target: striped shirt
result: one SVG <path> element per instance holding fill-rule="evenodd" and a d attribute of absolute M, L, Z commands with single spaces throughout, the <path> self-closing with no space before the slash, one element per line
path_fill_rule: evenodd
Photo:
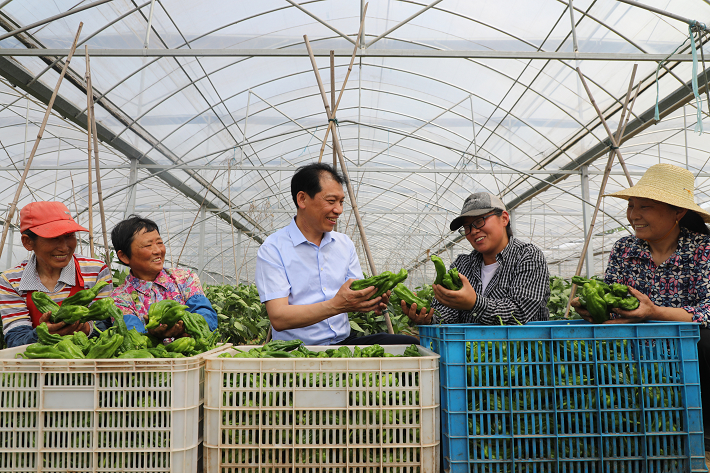
<path fill-rule="evenodd" d="M 432 306 L 436 311 L 432 323 L 478 323 L 488 325 L 517 325 L 516 320 L 523 324 L 532 321 L 542 321 L 550 319 L 547 303 L 550 296 L 549 273 L 544 255 L 540 249 L 531 243 L 525 243 L 511 236 L 505 249 L 495 257 L 499 265 L 485 290 L 482 290 L 481 270 L 483 266 L 483 256 L 475 250 L 468 254 L 459 255 L 450 267 L 456 267 L 459 273 L 466 276 L 477 294 L 477 300 L 471 311 L 451 309 L 434 299 Z"/>
<path fill-rule="evenodd" d="M 54 302 L 60 303 L 69 296 L 69 292 L 76 282 L 76 270 L 73 261 L 62 269 L 60 276 L 53 291 L 49 291 L 42 283 L 36 268 L 36 255 L 32 253 L 29 259 L 24 261 L 19 265 L 0 274 L 0 316 L 2 321 L 3 333 L 10 347 L 8 332 L 13 331 L 13 335 L 18 335 L 23 332 L 27 335 L 32 332 L 29 343 L 33 343 L 36 338 L 25 299 L 28 291 L 41 291 L 47 293 Z M 111 272 L 103 261 L 78 255 L 74 255 L 78 262 L 84 282 L 84 289 L 92 288 L 98 281 L 105 281 L 110 283 L 99 292 L 96 300 L 109 296 L 113 288 Z"/>

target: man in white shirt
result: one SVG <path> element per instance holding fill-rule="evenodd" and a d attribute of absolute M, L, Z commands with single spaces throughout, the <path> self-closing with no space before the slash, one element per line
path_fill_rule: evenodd
<path fill-rule="evenodd" d="M 342 214 L 345 195 L 343 191 L 344 179 L 330 166 L 320 162 L 298 168 L 291 181 L 291 193 L 297 209 L 296 216 L 288 226 L 269 236 L 257 252 L 256 283 L 261 299 L 265 304 L 273 329 L 273 338 L 277 340 L 300 339 L 307 345 L 358 344 L 419 344 L 416 338 L 403 335 L 376 334 L 364 337 L 351 337 L 348 312 L 367 312 L 373 310 L 380 312 L 385 309 L 390 294 L 368 300 L 377 291 L 373 286 L 356 292 L 349 288 L 353 280 L 364 278 L 353 243 L 347 235 L 333 231 L 338 218 Z"/>

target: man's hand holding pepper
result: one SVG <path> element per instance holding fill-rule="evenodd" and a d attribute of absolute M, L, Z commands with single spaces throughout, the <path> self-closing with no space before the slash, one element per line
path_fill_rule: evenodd
<path fill-rule="evenodd" d="M 436 299 L 445 306 L 458 310 L 471 310 L 475 305 L 477 298 L 477 293 L 468 280 L 464 275 L 459 273 L 459 276 L 463 284 L 462 288 L 458 290 L 450 290 L 441 285 L 435 284 L 432 286 Z"/>
<path fill-rule="evenodd" d="M 355 279 L 349 279 L 341 287 L 330 302 L 337 309 L 337 313 L 352 312 L 364 312 L 375 311 L 380 314 L 386 307 L 385 300 L 389 301 L 389 292 L 385 295 L 369 300 L 370 297 L 377 292 L 377 288 L 373 286 L 358 291 L 354 291 L 349 287 Z"/>

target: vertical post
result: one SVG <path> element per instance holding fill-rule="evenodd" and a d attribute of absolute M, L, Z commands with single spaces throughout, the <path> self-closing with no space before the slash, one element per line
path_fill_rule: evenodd
<path fill-rule="evenodd" d="M 450 258 L 451 264 L 453 264 L 454 258 L 454 249 L 453 245 L 449 247 Z"/>
<path fill-rule="evenodd" d="M 27 154 L 28 129 L 29 122 L 28 124 L 29 110 L 29 99 L 28 95 L 25 95 L 26 105 L 26 114 L 25 135 L 24 139 L 23 158 L 23 166 L 26 166 Z"/>
<path fill-rule="evenodd" d="M 14 226 L 11 226 L 9 231 L 8 252 L 7 259 L 6 268 L 12 268 L 13 246 L 15 230 Z"/>
<path fill-rule="evenodd" d="M 686 104 L 683 104 L 683 112 L 684 134 L 684 145 L 685 151 L 686 165 L 686 169 L 689 169 L 689 159 L 688 150 L 687 129 L 687 125 L 686 108 Z M 706 87 L 708 86 L 707 84 Z"/>
<path fill-rule="evenodd" d="M 330 52 L 330 67 L 331 89 L 331 103 L 335 105 L 335 95 L 336 91 L 335 86 L 335 69 L 334 52 L 332 49 Z M 333 145 L 333 167 L 337 172 L 337 155 L 335 147 L 335 134 L 337 131 L 335 127 L 333 127 L 333 139 L 332 137 Z M 336 223 L 332 231 L 337 231 L 337 221 Z M 335 119 L 335 110 L 333 114 L 333 119 Z"/>
<path fill-rule="evenodd" d="M 583 203 L 583 212 L 584 234 L 587 235 L 591 226 L 592 211 L 591 207 L 588 203 L 590 200 L 589 181 L 588 166 L 586 165 L 581 167 L 581 183 Z M 585 257 L 586 275 L 589 278 L 594 275 L 593 244 L 592 246 L 590 238 L 590 244 L 588 245 Z"/>
<path fill-rule="evenodd" d="M 89 67 L 86 70 L 85 76 L 87 95 L 87 126 L 88 152 L 88 185 L 87 189 L 88 195 L 88 219 L 89 241 L 90 257 L 94 257 L 93 224 L 93 196 L 92 173 L 92 148 L 93 144 L 92 135 L 92 118 L 91 95 L 89 91 L 92 89 L 90 73 Z M 88 47 L 85 47 L 86 61 L 88 65 Z"/>
<path fill-rule="evenodd" d="M 124 219 L 129 218 L 127 217 L 135 212 L 135 205 L 137 189 L 137 171 L 138 159 L 130 159 L 129 184 L 129 197 L 127 206 L 124 215 Z"/>
<path fill-rule="evenodd" d="M 508 210 L 508 213 L 510 217 L 510 222 L 511 230 L 514 236 L 516 235 L 516 223 L 515 214 L 516 214 L 515 210 Z"/>
<path fill-rule="evenodd" d="M 239 256 L 239 262 L 240 268 L 244 263 L 244 258 L 241 252 L 242 236 L 242 232 L 238 228 L 237 233 L 237 253 Z M 237 278 L 236 284 L 239 284 L 239 279 L 241 278 Z M 235 275 L 236 273 L 236 268 L 235 270 Z"/>
<path fill-rule="evenodd" d="M 203 205 L 201 205 L 199 213 L 200 223 L 199 229 L 198 258 L 198 277 L 202 279 L 205 263 L 205 255 L 206 225 L 206 207 Z"/>
<path fill-rule="evenodd" d="M 111 272 L 111 259 L 109 255 L 109 248 L 107 234 L 107 230 L 104 206 L 100 174 L 100 166 L 97 131 L 94 108 L 93 91 L 89 76 L 89 87 L 87 90 L 87 96 L 89 97 L 91 112 L 91 123 L 93 138 L 96 179 L 97 195 L 99 204 L 102 232 L 104 247 L 104 254 L 107 267 Z M 87 72 L 90 73 L 90 67 L 88 49 L 88 45 L 85 46 L 86 56 L 86 64 Z"/>
<path fill-rule="evenodd" d="M 573 42 L 573 49 L 576 54 L 578 51 L 578 45 L 576 31 L 576 27 L 574 17 L 573 0 L 568 0 L 569 9 L 571 22 L 571 27 Z"/>

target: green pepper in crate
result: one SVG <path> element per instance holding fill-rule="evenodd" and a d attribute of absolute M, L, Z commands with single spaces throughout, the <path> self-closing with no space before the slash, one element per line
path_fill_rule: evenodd
<path fill-rule="evenodd" d="M 46 323 L 42 322 L 41 324 L 36 327 L 36 331 L 38 338 L 39 343 L 50 346 L 54 345 L 62 340 L 64 338 L 60 335 L 56 334 L 50 334 Z"/>
<path fill-rule="evenodd" d="M 108 285 L 108 282 L 100 281 L 91 288 L 79 291 L 75 294 L 69 297 L 62 302 L 62 306 L 88 306 L 97 296 L 101 289 Z"/>
<path fill-rule="evenodd" d="M 39 291 L 34 291 L 31 296 L 33 302 L 39 313 L 43 314 L 47 312 L 55 313 L 59 310 L 60 306 L 50 298 L 50 296 L 43 292 Z"/>
<path fill-rule="evenodd" d="M 74 357 L 70 354 L 64 351 L 57 350 L 54 346 L 48 346 L 40 343 L 36 343 L 27 346 L 24 353 L 18 354 L 18 358 L 33 359 L 73 359 Z"/>
<path fill-rule="evenodd" d="M 86 355 L 92 346 L 92 345 L 87 335 L 82 331 L 76 331 L 72 336 L 72 342 L 80 349 L 81 349 L 83 354 Z"/>
<path fill-rule="evenodd" d="M 421 308 L 425 308 L 429 312 L 430 308 L 427 303 L 427 302 L 419 298 L 410 290 L 407 287 L 400 283 L 393 290 L 393 296 L 404 301 L 407 306 L 411 306 L 413 304 L 417 304 L 417 310 L 421 310 Z"/>
<path fill-rule="evenodd" d="M 124 353 L 116 357 L 122 359 L 143 358 L 155 358 L 151 352 L 147 349 L 139 349 L 135 350 L 131 350 Z"/>
<path fill-rule="evenodd" d="M 187 337 L 183 337 L 176 340 L 164 346 L 168 352 L 173 352 L 185 354 L 193 350 L 195 346 L 195 340 L 191 338 Z"/>
<path fill-rule="evenodd" d="M 86 358 L 91 359 L 104 359 L 113 357 L 124 341 L 124 337 L 122 335 L 114 333 L 113 328 L 109 328 L 101 334 L 86 355 Z"/>
<path fill-rule="evenodd" d="M 85 356 L 79 347 L 76 346 L 72 341 L 71 337 L 67 337 L 53 346 L 55 350 L 66 353 L 71 358 L 77 359 L 81 359 L 85 358 Z"/>
<path fill-rule="evenodd" d="M 55 323 L 63 322 L 68 325 L 71 325 L 79 321 L 83 318 L 88 316 L 89 312 L 89 308 L 81 305 L 70 305 L 62 304 L 56 313 L 52 313 L 50 316 L 50 322 Z"/>

